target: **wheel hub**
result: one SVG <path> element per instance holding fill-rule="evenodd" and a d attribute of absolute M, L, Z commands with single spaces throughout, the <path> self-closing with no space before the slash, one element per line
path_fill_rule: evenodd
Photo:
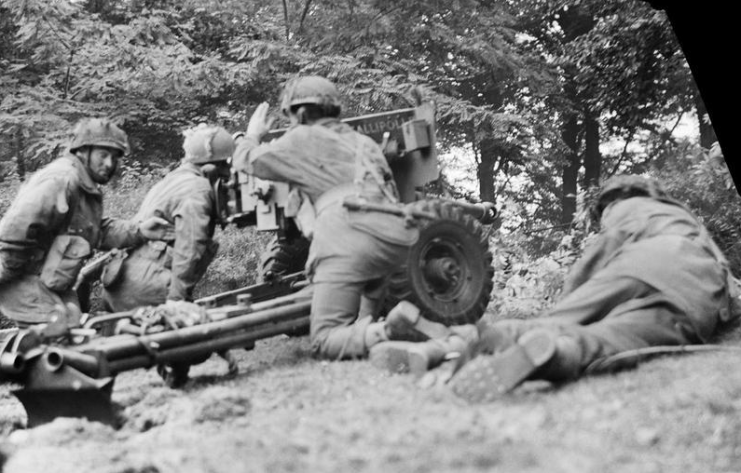
<path fill-rule="evenodd" d="M 428 293 L 439 300 L 455 301 L 466 279 L 467 269 L 464 256 L 456 243 L 446 239 L 434 238 L 423 251 L 422 268 L 425 284 L 428 288 Z"/>

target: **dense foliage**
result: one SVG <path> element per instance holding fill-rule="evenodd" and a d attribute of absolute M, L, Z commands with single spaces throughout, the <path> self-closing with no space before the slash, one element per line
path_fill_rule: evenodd
<path fill-rule="evenodd" d="M 180 130 L 201 121 L 217 122 L 232 130 L 243 129 L 252 109 L 263 100 L 276 104 L 283 81 L 297 74 L 323 74 L 337 83 L 345 97 L 346 116 L 411 105 L 418 86 L 438 105 L 439 150 L 451 157 L 443 165 L 450 170 L 435 189 L 457 196 L 494 200 L 504 208 L 502 233 L 526 246 L 535 258 L 555 250 L 564 235 L 579 231 L 590 186 L 619 171 L 663 175 L 701 212 L 715 212 L 706 217 L 726 245 L 735 252 L 736 196 L 695 173 L 669 172 L 686 165 L 686 155 L 700 156 L 706 151 L 673 135 L 673 127 L 684 118 L 703 113 L 695 108 L 698 94 L 665 15 L 644 1 L 524 0 L 386 1 L 376 0 L 223 0 L 0 0 L 0 178 L 18 177 L 61 154 L 70 126 L 84 115 L 109 116 L 123 125 L 131 137 L 134 152 L 122 169 L 128 177 L 157 173 L 180 158 Z M 465 180 L 475 187 L 458 187 Z"/>

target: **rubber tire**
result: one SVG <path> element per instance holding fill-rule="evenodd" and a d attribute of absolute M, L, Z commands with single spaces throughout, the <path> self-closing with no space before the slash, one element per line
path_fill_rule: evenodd
<path fill-rule="evenodd" d="M 406 300 L 416 305 L 428 319 L 449 325 L 474 323 L 483 316 L 490 300 L 493 284 L 492 254 L 489 249 L 488 235 L 481 223 L 450 202 L 435 200 L 419 202 L 419 209 L 437 215 L 437 220 L 428 220 L 420 230 L 420 238 L 410 249 L 406 265 L 391 276 L 384 308 L 388 311 L 401 301 Z M 430 256 L 446 256 L 454 259 L 460 271 L 459 279 L 446 288 L 435 287 L 425 275 L 423 262 Z"/>

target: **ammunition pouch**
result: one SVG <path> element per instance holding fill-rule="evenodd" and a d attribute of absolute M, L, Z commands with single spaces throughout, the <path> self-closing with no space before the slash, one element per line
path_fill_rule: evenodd
<path fill-rule="evenodd" d="M 39 276 L 42 283 L 51 290 L 57 292 L 67 291 L 75 284 L 78 275 L 86 260 L 93 253 L 89 242 L 82 237 L 73 235 L 59 235 L 54 240 L 48 252 Z"/>

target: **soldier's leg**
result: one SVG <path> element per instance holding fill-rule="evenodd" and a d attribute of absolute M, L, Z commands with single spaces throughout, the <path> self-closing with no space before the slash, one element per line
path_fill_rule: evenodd
<path fill-rule="evenodd" d="M 331 282 L 313 283 L 313 291 L 310 318 L 311 322 L 310 333 L 312 348 L 315 354 L 324 358 L 339 359 L 363 357 L 367 352 L 366 333 L 372 321 L 371 317 L 357 318 L 365 283 Z"/>
<path fill-rule="evenodd" d="M 42 283 L 37 275 L 28 274 L 20 276 L 12 283 L 4 284 L 0 287 L 0 312 L 9 319 L 24 325 L 31 325 L 48 322 L 52 316 L 58 313 L 59 307 L 65 307 L 66 303 L 77 303 L 76 295 L 71 290 L 69 294 L 59 294 L 49 289 Z"/>
<path fill-rule="evenodd" d="M 163 304 L 167 298 L 167 293 L 172 273 L 161 262 L 152 259 L 144 253 L 148 248 L 144 248 L 134 252 L 122 263 L 121 272 L 114 283 L 103 288 L 102 297 L 107 307 L 114 312 L 118 312 L 135 309 L 142 306 Z"/>
<path fill-rule="evenodd" d="M 377 319 L 382 315 L 380 312 L 382 308 L 387 289 L 387 285 L 383 279 L 379 279 L 365 284 L 358 313 L 358 318 L 369 317 Z"/>
<path fill-rule="evenodd" d="M 539 377 L 553 381 L 567 380 L 580 376 L 591 366 L 596 366 L 596 362 L 618 354 L 633 350 L 655 346 L 666 345 L 670 346 L 701 343 L 700 339 L 680 309 L 675 306 L 660 293 L 627 302 L 614 310 L 609 316 L 599 322 L 585 326 L 558 326 L 557 342 L 565 347 L 559 350 L 559 356 L 555 357 L 552 366 L 544 366 Z M 622 367 L 631 366 L 627 364 Z"/>
<path fill-rule="evenodd" d="M 586 326 L 567 322 L 573 319 L 563 306 L 556 307 L 558 316 L 539 319 L 537 326 L 520 335 L 516 344 L 492 356 L 482 355 L 461 369 L 454 379 L 453 388 L 458 394 L 472 401 L 489 400 L 516 387 L 524 380 L 535 378 L 557 381 L 569 380 L 580 376 L 588 365 L 597 359 L 628 350 L 656 345 L 692 343 L 696 341 L 688 324 L 683 323 L 684 318 L 679 310 L 662 295 L 649 286 L 634 280 L 624 278 L 616 281 L 612 295 L 606 287 L 592 286 L 596 290 L 601 289 L 606 297 L 597 301 L 595 315 L 587 314 L 587 307 L 576 300 L 575 307 L 581 310 L 577 318 L 581 320 L 598 320 Z M 627 293 L 638 296 L 613 306 L 603 304 L 602 300 L 615 301 Z"/>
<path fill-rule="evenodd" d="M 544 326 L 581 325 L 592 323 L 605 317 L 617 306 L 630 300 L 644 296 L 653 292 L 653 288 L 635 279 L 625 277 L 623 278 L 593 278 L 560 301 L 543 316 L 526 320 L 516 319 L 506 319 L 493 322 L 479 321 L 477 325 L 479 332 L 479 339 L 475 352 L 483 354 L 491 354 L 505 350 L 513 345 L 524 333 L 535 328 Z"/>
<path fill-rule="evenodd" d="M 603 319 L 617 307 L 622 304 L 636 299 L 643 298 L 655 293 L 656 289 L 635 278 L 625 276 L 619 277 L 598 274 L 559 301 L 539 319 L 540 323 L 556 325 L 567 325 L 572 324 L 587 325 Z"/>

